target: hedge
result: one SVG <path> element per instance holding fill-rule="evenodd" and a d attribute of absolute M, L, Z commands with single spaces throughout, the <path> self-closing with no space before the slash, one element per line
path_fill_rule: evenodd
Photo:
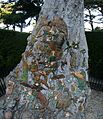
<path fill-rule="evenodd" d="M 17 32 L 6 30 L 0 30 L 0 77 L 5 77 L 10 71 L 11 70 L 18 64 L 21 58 L 21 55 L 24 51 L 27 44 L 27 40 L 26 40 L 29 34 L 30 33 L 23 33 Z M 90 75 L 94 77 L 103 78 L 102 73 L 103 75 L 103 32 L 86 32 L 86 36 L 89 50 L 89 67 Z"/>
<path fill-rule="evenodd" d="M 86 36 L 89 50 L 89 67 L 90 75 L 96 78 L 103 79 L 103 32 L 86 32 Z"/>
<path fill-rule="evenodd" d="M 24 51 L 27 44 L 26 38 L 27 38 L 29 34 L 25 33 L 16 32 L 8 30 L 4 30 L 0 29 L 0 77 L 4 77 L 18 64 L 21 58 L 21 55 Z"/>

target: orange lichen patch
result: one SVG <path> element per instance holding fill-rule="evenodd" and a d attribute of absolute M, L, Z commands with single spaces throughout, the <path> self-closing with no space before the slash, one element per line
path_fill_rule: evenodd
<path fill-rule="evenodd" d="M 52 72 L 51 68 L 50 70 L 47 70 L 46 73 L 48 75 Z"/>
<path fill-rule="evenodd" d="M 41 16 L 38 21 L 37 25 L 36 26 L 36 32 L 34 38 L 42 34 L 40 34 L 41 32 L 42 27 L 48 26 L 48 22 L 49 22 L 46 16 Z M 38 34 L 38 35 L 37 36 L 37 34 Z"/>
<path fill-rule="evenodd" d="M 71 87 L 71 91 L 74 92 L 77 90 L 77 86 L 74 84 L 72 84 Z"/>
<path fill-rule="evenodd" d="M 46 42 L 52 51 L 55 51 L 57 48 L 56 41 L 46 41 Z"/>
<path fill-rule="evenodd" d="M 65 99 L 58 99 L 57 102 L 56 108 L 60 109 L 64 109 L 68 108 L 71 104 L 71 99 L 69 98 Z"/>
<path fill-rule="evenodd" d="M 45 34 L 44 35 L 44 31 L 46 33 L 49 33 L 50 29 L 50 27 L 48 26 L 43 26 L 38 32 L 36 35 L 36 38 L 43 37 L 44 37 Z"/>
<path fill-rule="evenodd" d="M 35 72 L 38 71 L 38 65 L 35 63 L 34 62 L 31 66 L 31 72 Z"/>
<path fill-rule="evenodd" d="M 48 78 L 47 77 L 47 73 L 44 71 L 39 71 L 40 74 L 36 76 L 34 76 L 34 79 L 38 82 L 45 85 L 45 86 L 49 88 L 48 83 L 47 85 Z M 41 78 L 42 75 L 45 79 L 43 81 Z"/>
<path fill-rule="evenodd" d="M 33 52 L 32 54 L 32 50 L 28 51 L 25 51 L 25 57 L 32 56 Z"/>
<path fill-rule="evenodd" d="M 55 80 L 64 78 L 66 77 L 62 74 L 58 75 L 56 75 L 51 78 L 53 80 Z"/>
<path fill-rule="evenodd" d="M 33 68 L 32 67 L 31 72 L 35 72 L 37 71 Z"/>
<path fill-rule="evenodd" d="M 51 52 L 51 53 L 54 57 L 55 55 L 57 59 L 60 59 L 62 56 L 62 52 L 59 48 L 55 47 L 56 48 L 52 51 Z"/>
<path fill-rule="evenodd" d="M 6 95 L 11 95 L 13 92 L 14 86 L 14 82 L 10 81 L 9 81 L 7 85 L 6 91 Z"/>
<path fill-rule="evenodd" d="M 37 98 L 38 98 L 40 102 L 43 107 L 47 107 L 49 102 L 48 101 L 46 97 L 40 92 L 38 92 Z"/>
<path fill-rule="evenodd" d="M 48 20 L 46 16 L 41 16 L 38 21 L 38 23 L 36 27 L 38 28 L 38 25 L 40 27 L 48 25 Z"/>
<path fill-rule="evenodd" d="M 52 21 L 52 25 L 56 26 L 58 29 L 64 33 L 65 33 L 66 37 L 68 35 L 67 26 L 63 19 L 59 17 L 55 16 Z"/>
<path fill-rule="evenodd" d="M 48 86 L 47 79 L 44 80 L 41 80 L 42 85 L 43 83 L 47 88 L 51 88 Z"/>
<path fill-rule="evenodd" d="M 62 57 L 62 52 L 61 49 L 58 47 L 58 45 L 56 41 L 46 41 L 47 44 L 48 44 L 50 50 L 49 52 L 47 52 L 48 55 L 50 55 L 50 54 L 54 56 L 56 56 L 57 59 L 60 59 Z M 54 47 L 54 46 L 56 46 Z M 49 53 L 49 54 L 48 53 Z"/>
<path fill-rule="evenodd" d="M 61 58 L 63 53 L 61 52 L 63 51 L 57 50 L 56 49 L 55 56 L 58 58 L 56 59 L 60 59 Z"/>
<path fill-rule="evenodd" d="M 83 112 L 84 110 L 84 105 L 82 104 L 80 104 L 79 108 L 78 106 L 79 111 Z"/>
<path fill-rule="evenodd" d="M 37 81 L 41 80 L 40 79 L 40 77 L 41 76 L 38 75 L 34 76 L 34 79 Z"/>
<path fill-rule="evenodd" d="M 17 66 L 15 69 L 16 76 L 18 77 L 19 75 L 19 68 Z"/>
<path fill-rule="evenodd" d="M 49 65 L 50 67 L 57 68 L 57 62 L 56 61 L 52 61 Z"/>
<path fill-rule="evenodd" d="M 82 72 L 77 71 L 78 72 L 72 72 L 71 74 L 77 78 L 81 79 L 82 81 L 84 78 L 83 74 L 80 73 Z"/>
<path fill-rule="evenodd" d="M 40 74 L 44 76 L 46 76 L 47 75 L 45 71 L 39 71 Z"/>
<path fill-rule="evenodd" d="M 55 91 L 54 90 L 54 94 L 55 100 L 57 100 L 61 97 L 63 97 L 63 94 L 61 92 Z"/>
<path fill-rule="evenodd" d="M 24 51 L 21 55 L 23 57 L 25 53 Z"/>
<path fill-rule="evenodd" d="M 71 102 L 71 98 L 70 95 L 64 96 L 63 98 L 63 94 L 60 92 L 55 91 L 54 93 L 54 97 L 57 103 L 56 106 L 56 108 L 61 109 L 65 109 L 70 106 Z"/>
<path fill-rule="evenodd" d="M 23 66 L 22 64 L 23 69 L 28 69 L 28 65 L 27 62 L 23 61 Z"/>

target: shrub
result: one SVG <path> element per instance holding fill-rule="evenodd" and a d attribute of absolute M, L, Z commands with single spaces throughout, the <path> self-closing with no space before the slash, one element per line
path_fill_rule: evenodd
<path fill-rule="evenodd" d="M 86 36 L 89 50 L 89 65 L 90 75 L 96 78 L 103 78 L 102 73 L 103 75 L 103 32 L 86 32 Z"/>
<path fill-rule="evenodd" d="M 26 38 L 27 38 L 29 34 L 25 33 L 16 32 L 8 30 L 1 30 L 0 28 L 0 77 L 5 77 L 10 71 L 11 70 L 18 64 L 21 58 L 21 55 L 24 51 L 27 44 Z"/>

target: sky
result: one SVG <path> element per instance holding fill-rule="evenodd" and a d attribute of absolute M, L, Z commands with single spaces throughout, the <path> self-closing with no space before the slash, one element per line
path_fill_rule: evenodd
<path fill-rule="evenodd" d="M 89 23 L 90 22 L 84 22 L 85 30 L 89 31 L 88 30 L 90 29 L 91 31 L 91 27 Z M 103 23 L 99 24 L 97 23 L 93 23 L 94 27 L 94 28 L 99 27 L 102 29 L 103 29 Z M 91 14 L 96 15 L 101 14 L 98 10 L 95 10 L 91 12 L 93 13 Z M 97 19 L 101 18 L 101 16 L 96 17 L 93 21 L 96 22 L 101 22 Z M 88 14 L 88 10 L 87 12 L 85 9 L 84 14 Z"/>
<path fill-rule="evenodd" d="M 0 0 L 0 3 L 2 1 L 7 2 L 9 0 Z"/>
<path fill-rule="evenodd" d="M 23 32 L 31 32 L 33 29 L 35 25 L 35 21 L 33 20 L 32 19 L 31 25 L 27 26 L 29 27 L 23 28 Z M 87 22 L 83 24 L 85 25 L 84 26 L 86 31 L 90 31 L 91 29 L 91 27 L 89 23 Z M 103 24 L 100 24 L 94 23 L 94 29 L 95 27 L 99 27 L 103 28 Z M 0 28 L 3 28 L 4 26 L 4 24 L 0 24 Z M 16 27 L 16 31 L 21 31 L 19 30 L 21 29 Z M 28 22 L 28 20 L 25 21 Z M 13 27 L 9 28 L 12 29 L 12 28 Z"/>
<path fill-rule="evenodd" d="M 23 32 L 32 32 L 33 29 L 35 25 L 35 21 L 33 20 L 32 19 L 31 23 L 32 24 L 27 27 L 23 28 Z M 0 29 L 1 27 L 3 29 L 5 26 L 2 22 L 0 25 Z M 20 31 L 20 28 L 16 27 L 15 29 L 16 31 Z M 10 30 L 12 30 L 12 27 L 10 27 Z M 28 22 L 28 20 L 25 21 Z"/>

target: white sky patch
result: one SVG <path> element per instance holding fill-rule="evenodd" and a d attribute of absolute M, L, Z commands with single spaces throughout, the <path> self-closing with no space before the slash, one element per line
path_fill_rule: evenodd
<path fill-rule="evenodd" d="M 93 24 L 94 28 L 99 27 L 102 29 L 103 29 L 103 23 L 100 22 L 103 22 L 103 19 L 101 21 L 98 19 L 103 18 L 102 15 L 99 11 L 95 9 L 96 10 L 92 10 L 91 12 L 93 16 L 94 15 L 97 16 L 93 19 L 94 23 Z M 84 22 L 85 29 L 86 31 L 90 31 L 91 29 L 91 24 L 90 26 L 89 22 Z M 89 15 L 88 11 L 86 10 L 85 9 L 84 14 L 88 14 Z M 88 19 L 89 21 L 89 18 Z"/>
<path fill-rule="evenodd" d="M 35 20 L 32 20 L 31 23 L 31 25 L 26 26 L 28 27 L 23 28 L 23 32 L 28 32 L 29 33 L 30 31 L 31 33 L 36 24 Z M 0 25 L 0 29 L 4 29 L 6 26 L 6 24 L 5 26 L 2 22 Z M 15 27 L 16 32 L 17 31 L 20 31 L 20 28 L 19 27 Z M 13 30 L 12 25 L 11 27 L 10 25 L 9 30 Z M 27 18 L 26 23 L 28 23 L 30 19 L 28 19 Z"/>

